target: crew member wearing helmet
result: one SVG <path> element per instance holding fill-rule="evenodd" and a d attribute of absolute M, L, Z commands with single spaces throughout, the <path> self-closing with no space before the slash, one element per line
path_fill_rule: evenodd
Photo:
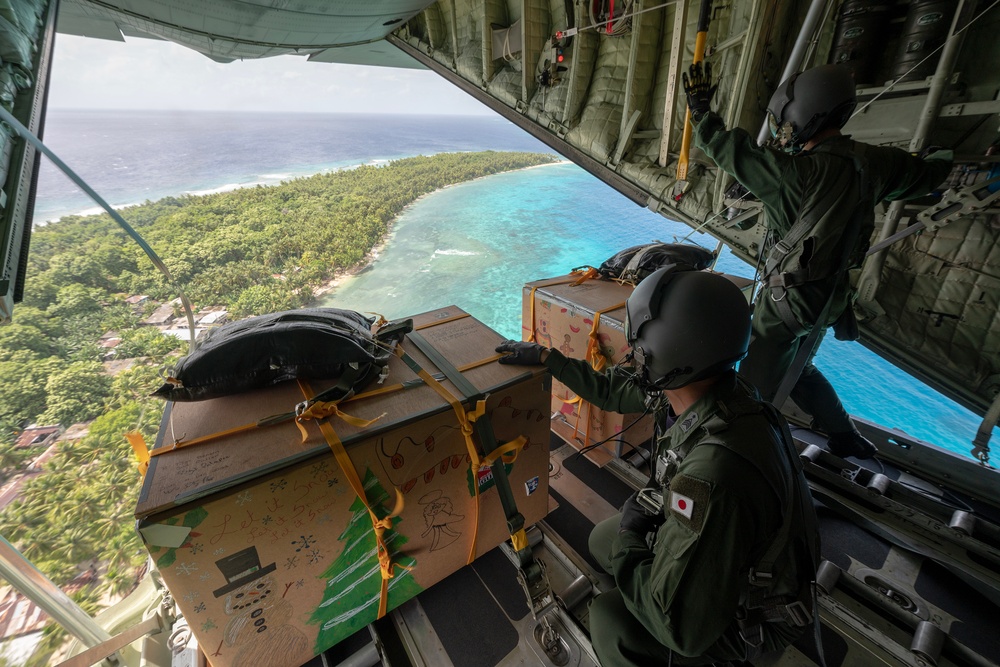
<path fill-rule="evenodd" d="M 839 339 L 856 340 L 857 328 L 852 306 L 856 293 L 849 284 L 848 270 L 861 265 L 874 228 L 875 202 L 914 198 L 928 194 L 946 178 L 951 168 L 951 151 L 938 151 L 921 160 L 897 148 L 861 144 L 840 133 L 856 107 L 855 86 L 849 70 L 841 65 L 823 65 L 792 76 L 780 84 L 768 104 L 767 116 L 774 146 L 760 146 L 741 128 L 727 130 L 721 117 L 709 109 L 717 85 L 713 85 L 710 64 L 695 64 L 682 77 L 695 129 L 695 145 L 762 202 L 771 243 L 762 271 L 763 288 L 755 303 L 752 343 L 739 372 L 772 402 L 802 345 L 806 344 L 814 327 L 833 327 Z M 799 378 L 790 378 L 792 399 L 813 417 L 815 427 L 829 435 L 829 449 L 837 455 L 869 458 L 877 449 L 857 431 L 831 385 L 812 363 L 812 354 L 822 340 L 822 329 L 813 340 Z"/>
<path fill-rule="evenodd" d="M 746 660 L 783 648 L 800 636 L 812 621 L 811 583 L 818 560 L 818 534 L 811 500 L 784 421 L 771 406 L 759 400 L 754 389 L 737 376 L 733 367 L 746 353 L 750 335 L 750 311 L 741 290 L 721 275 L 664 267 L 643 279 L 626 303 L 626 331 L 635 367 L 616 367 L 598 374 L 588 364 L 532 342 L 507 341 L 497 348 L 503 364 L 543 364 L 574 392 L 601 409 L 633 414 L 653 408 L 659 426 L 669 426 L 656 440 L 656 467 L 647 488 L 629 498 L 620 515 L 596 525 L 589 539 L 591 554 L 613 576 L 617 587 L 596 597 L 589 610 L 592 644 L 603 666 L 696 665 Z"/>

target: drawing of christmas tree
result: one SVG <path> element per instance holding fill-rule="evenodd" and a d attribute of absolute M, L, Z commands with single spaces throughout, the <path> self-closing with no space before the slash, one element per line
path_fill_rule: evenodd
<path fill-rule="evenodd" d="M 349 509 L 353 512 L 352 518 L 338 539 L 345 544 L 343 553 L 320 575 L 326 582 L 322 601 L 312 613 L 309 622 L 320 626 L 314 651 L 318 654 L 344 639 L 374 620 L 377 616 L 382 580 L 377 554 L 375 537 L 369 513 L 360 499 L 356 497 Z M 388 580 L 388 611 L 412 598 L 423 590 L 414 580 L 408 569 L 417 564 L 414 558 L 395 555 L 408 540 L 403 534 L 395 531 L 402 519 L 396 518 L 392 529 L 384 531 L 383 538 L 395 565 L 395 576 Z M 363 484 L 369 502 L 380 517 L 388 513 L 382 506 L 391 503 L 389 495 L 372 472 L 366 468 Z"/>

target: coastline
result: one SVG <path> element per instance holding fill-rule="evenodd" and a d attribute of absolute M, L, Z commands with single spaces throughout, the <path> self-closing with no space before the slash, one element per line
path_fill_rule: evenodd
<path fill-rule="evenodd" d="M 421 195 L 406 205 L 388 224 L 387 232 L 364 256 L 359 262 L 349 267 L 336 269 L 333 276 L 319 285 L 313 292 L 313 299 L 307 307 L 321 307 L 321 302 L 344 283 L 370 267 L 376 262 L 392 238 L 396 221 L 411 208 L 422 200 L 436 193 L 456 186 L 481 180 L 502 174 L 511 173 L 565 164 L 573 164 L 568 160 L 563 158 L 550 163 L 529 166 L 482 176 L 459 183 L 450 184 Z"/>

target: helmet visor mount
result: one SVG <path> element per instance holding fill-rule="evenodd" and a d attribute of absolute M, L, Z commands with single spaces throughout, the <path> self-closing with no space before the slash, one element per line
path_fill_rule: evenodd
<path fill-rule="evenodd" d="M 789 152 L 798 152 L 799 147 L 797 143 L 798 139 L 794 124 L 789 120 L 783 120 L 788 107 L 794 99 L 794 87 L 799 74 L 797 73 L 791 76 L 781 90 L 776 94 L 777 100 L 772 99 L 771 104 L 768 108 L 766 113 L 769 132 L 772 138 L 772 145 Z M 771 108 L 776 107 L 777 113 Z"/>

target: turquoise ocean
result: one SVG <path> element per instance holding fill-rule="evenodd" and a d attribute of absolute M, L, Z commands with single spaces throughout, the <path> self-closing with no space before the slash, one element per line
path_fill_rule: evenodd
<path fill-rule="evenodd" d="M 691 229 L 638 206 L 573 164 L 566 162 L 487 177 L 443 189 L 417 200 L 399 217 L 376 259 L 364 270 L 344 280 L 320 304 L 399 317 L 455 304 L 506 336 L 519 338 L 523 283 L 561 275 L 579 266 L 594 266 L 624 247 L 654 240 L 673 242 L 687 237 Z M 413 155 L 474 149 L 552 151 L 506 121 L 492 116 L 460 117 L 254 114 L 69 111 L 50 111 L 45 134 L 46 143 L 113 205 L 120 206 L 172 195 L 203 193 L 259 184 L 271 184 L 309 174 Z M 830 379 L 850 413 L 904 432 L 910 436 L 967 456 L 980 421 L 977 416 L 857 344 L 836 341 L 830 335 L 819 350 L 815 363 Z M 37 225 L 70 213 L 92 212 L 94 204 L 49 164 L 42 165 L 35 219 Z M 725 252 L 717 269 L 752 278 L 753 268 Z M 713 238 L 695 233 L 688 241 L 715 249 Z"/>

